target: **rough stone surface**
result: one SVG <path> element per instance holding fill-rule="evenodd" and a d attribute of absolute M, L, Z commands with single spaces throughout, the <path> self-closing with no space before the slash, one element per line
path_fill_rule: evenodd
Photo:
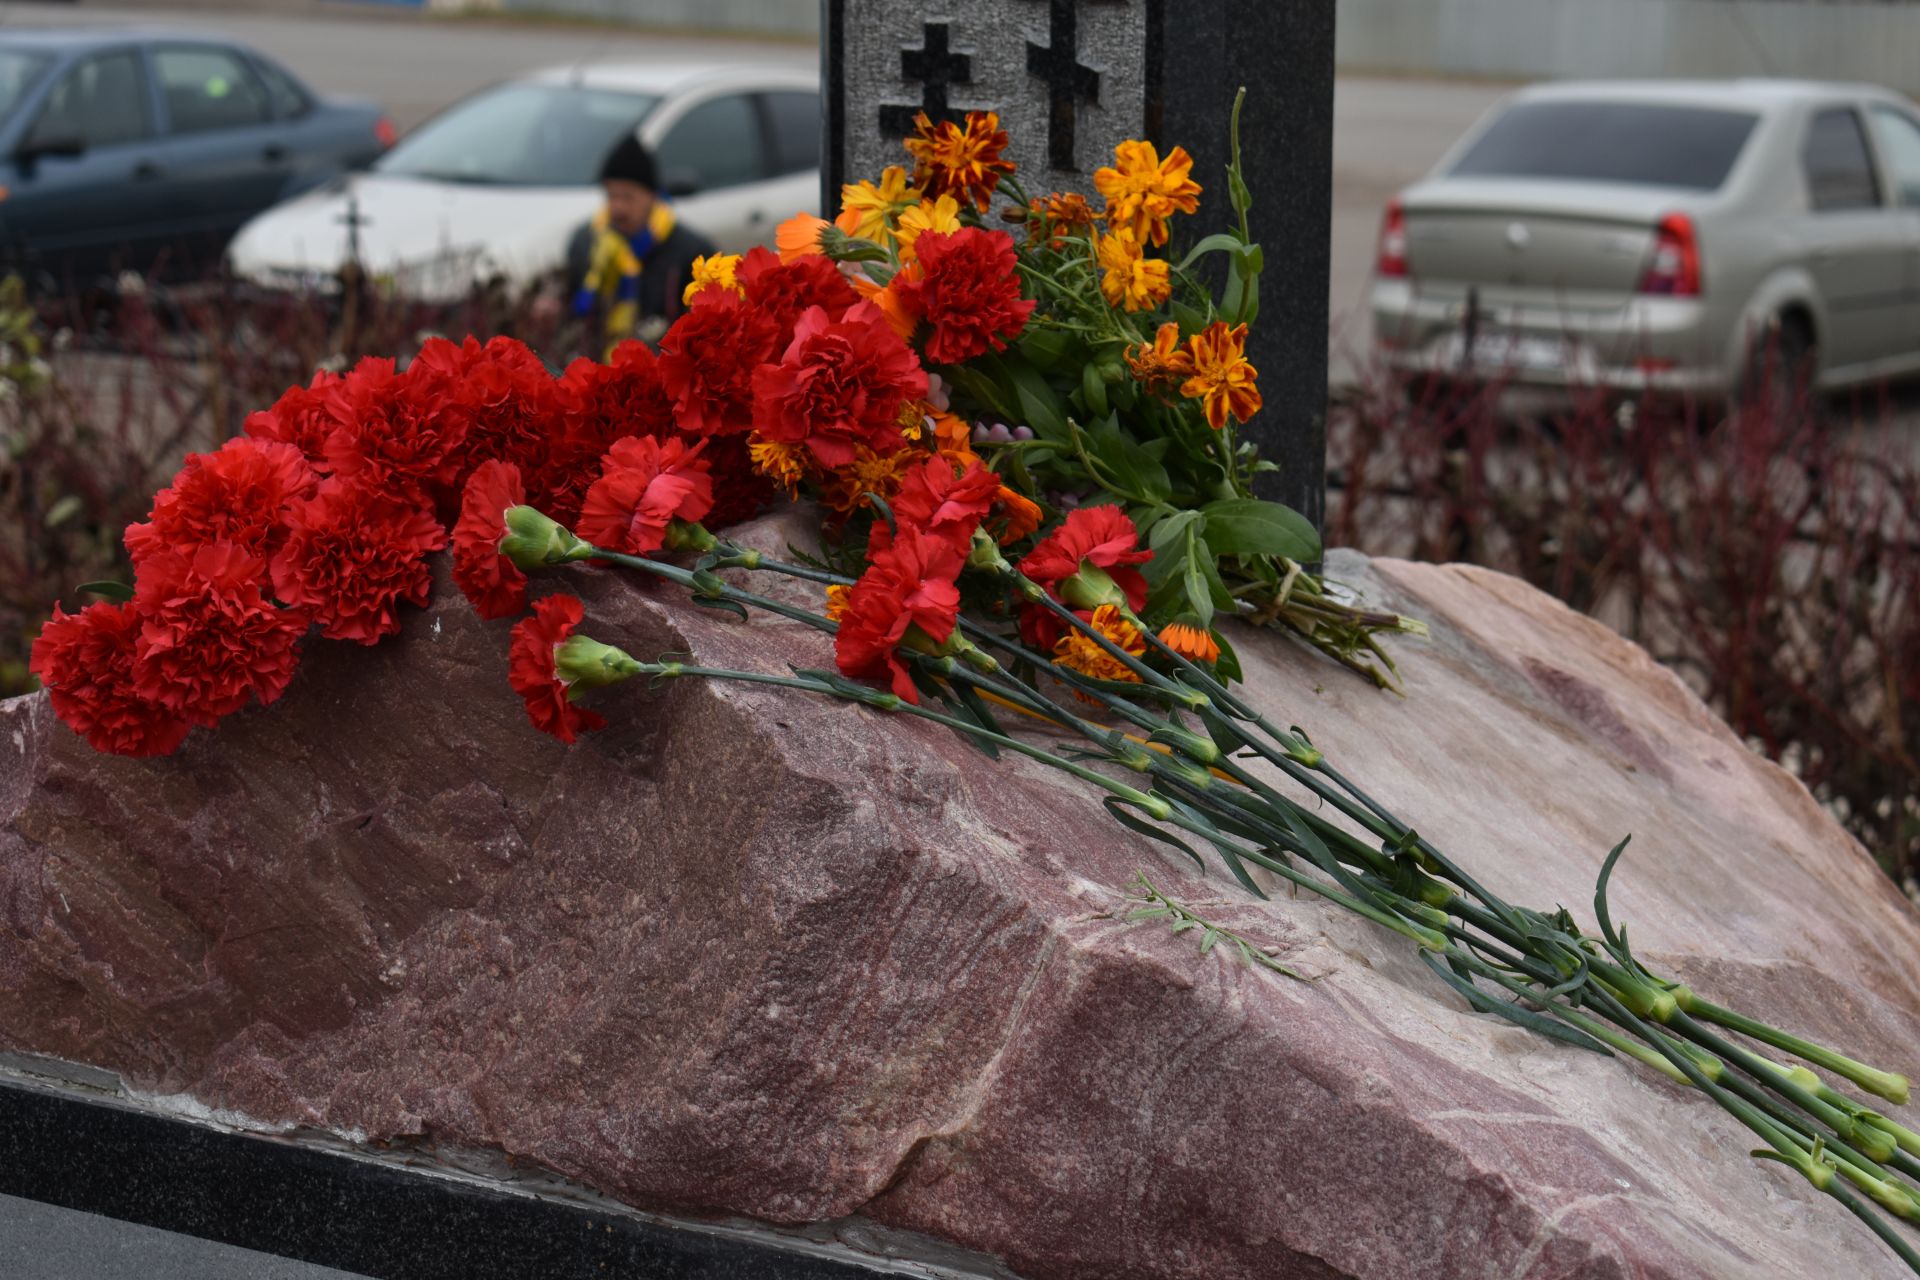
<path fill-rule="evenodd" d="M 680 683 L 660 692 L 627 685 L 597 698 L 615 726 L 569 750 L 530 731 L 503 677 L 507 623 L 481 624 L 445 586 L 402 639 L 371 650 L 315 643 L 290 694 L 153 763 L 93 757 L 36 696 L 0 705 L 0 1047 L 85 1061 L 216 1108 L 391 1141 L 497 1150 L 657 1211 L 803 1222 L 857 1214 L 993 1253 L 1027 1277 L 1699 1277 L 1903 1274 L 1871 1236 L 1784 1171 L 1746 1159 L 1752 1140 L 1708 1103 L 1638 1067 L 1571 1050 L 1467 1011 L 1396 938 L 1303 896 L 1258 903 L 1116 827 L 1084 792 L 1020 761 L 991 763 L 943 731 L 759 687 Z M 1636 835 L 1614 899 L 1643 954 L 1714 996 L 1890 1066 L 1917 1066 L 1916 916 L 1792 779 L 1754 756 L 1643 652 L 1513 580 L 1476 570 L 1336 556 L 1333 570 L 1379 603 L 1432 620 L 1432 643 L 1401 645 L 1408 697 L 1388 697 L 1279 637 L 1240 637 L 1253 695 L 1510 898 L 1586 912 L 1600 857 L 1624 832 Z M 742 625 L 626 579 L 584 570 L 560 581 L 588 599 L 592 633 L 641 653 L 681 649 L 723 666 L 821 662 L 820 640 L 790 625 Z M 1121 896 L 1136 870 L 1283 953 L 1311 982 L 1251 969 L 1152 922 L 1126 923 Z"/>

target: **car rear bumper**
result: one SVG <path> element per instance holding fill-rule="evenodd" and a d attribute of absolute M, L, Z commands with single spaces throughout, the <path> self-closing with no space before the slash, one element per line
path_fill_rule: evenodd
<path fill-rule="evenodd" d="M 1635 296 L 1610 305 L 1548 305 L 1498 300 L 1482 305 L 1459 288 L 1425 290 L 1405 279 L 1377 279 L 1372 287 L 1371 308 L 1376 355 L 1394 373 L 1571 393 L 1589 389 L 1632 394 L 1664 393 L 1698 397 L 1724 397 L 1733 380 L 1713 308 L 1699 298 Z"/>

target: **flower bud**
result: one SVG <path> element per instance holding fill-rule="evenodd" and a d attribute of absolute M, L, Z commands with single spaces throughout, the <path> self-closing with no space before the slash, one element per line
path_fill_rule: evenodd
<path fill-rule="evenodd" d="M 1061 581 L 1059 588 L 1060 598 L 1072 608 L 1091 610 L 1107 604 L 1122 609 L 1127 608 L 1128 602 L 1125 593 L 1105 570 L 1093 564 L 1083 561 L 1078 571 Z"/>
<path fill-rule="evenodd" d="M 621 649 L 594 640 L 587 636 L 575 634 L 554 648 L 554 668 L 556 678 L 573 689 L 595 688 L 617 683 L 642 672 L 643 666 Z"/>
<path fill-rule="evenodd" d="M 500 541 L 499 552 L 524 572 L 587 558 L 594 549 L 557 522 L 530 506 L 518 505 L 508 509 L 503 515 L 507 534 Z"/>
<path fill-rule="evenodd" d="M 675 518 L 670 521 L 664 539 L 663 546 L 667 551 L 704 553 L 714 549 L 718 545 L 715 536 L 699 523 Z"/>
<path fill-rule="evenodd" d="M 973 534 L 971 547 L 966 563 L 969 568 L 1001 574 L 1010 572 L 1011 567 L 1004 557 L 996 541 L 983 530 L 976 528 Z"/>

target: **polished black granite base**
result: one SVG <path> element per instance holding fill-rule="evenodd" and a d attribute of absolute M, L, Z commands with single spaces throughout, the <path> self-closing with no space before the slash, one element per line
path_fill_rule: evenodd
<path fill-rule="evenodd" d="M 658 1222 L 542 1197 L 496 1190 L 467 1177 L 451 1176 L 160 1116 L 111 1098 L 0 1078 L 0 1194 L 383 1280 L 609 1280 L 616 1277 L 799 1280 L 851 1280 L 888 1274 L 954 1274 L 937 1269 L 816 1256 L 825 1250 Z M 192 1262 L 193 1241 L 169 1240 L 170 1271 L 143 1270 L 143 1280 L 198 1280 L 213 1272 Z M 64 1224 L 48 1230 L 97 1234 L 111 1225 L 50 1215 Z M 122 1251 L 141 1248 L 138 1228 L 130 1226 Z M 16 1242 L 27 1225 L 17 1221 L 11 1237 Z"/>

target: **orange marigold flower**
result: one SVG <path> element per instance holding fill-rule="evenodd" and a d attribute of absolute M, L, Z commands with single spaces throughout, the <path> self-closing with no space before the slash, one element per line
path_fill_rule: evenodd
<path fill-rule="evenodd" d="M 1003 544 L 1016 542 L 1037 531 L 1043 519 L 1042 510 L 1035 502 L 1003 484 L 998 490 L 995 501 L 996 509 L 1003 515 L 1005 524 L 998 540 Z"/>
<path fill-rule="evenodd" d="M 903 143 L 915 162 L 913 178 L 930 199 L 947 194 L 984 212 L 1002 177 L 1015 171 L 1014 163 L 1000 158 L 1010 139 L 1000 127 L 998 114 L 993 112 L 968 112 L 964 126 L 945 120 L 936 125 L 924 112 L 917 114 L 915 133 Z"/>
<path fill-rule="evenodd" d="M 835 224 L 849 235 L 887 247 L 893 245 L 895 220 L 922 201 L 923 191 L 910 184 L 905 169 L 899 166 L 890 166 L 882 171 L 881 182 L 877 185 L 867 180 L 842 186 L 842 211 Z"/>
<path fill-rule="evenodd" d="M 1091 232 L 1100 217 L 1083 195 L 1076 193 L 1059 193 L 1032 200 L 1024 216 L 1030 242 L 1046 241 L 1051 248 L 1060 248 L 1069 235 Z M 1018 210 L 1008 212 L 1018 215 Z"/>
<path fill-rule="evenodd" d="M 962 470 L 980 458 L 972 449 L 972 428 L 965 420 L 950 412 L 940 411 L 928 413 L 933 423 L 934 443 L 937 451 Z"/>
<path fill-rule="evenodd" d="M 1101 680 L 1138 682 L 1138 675 L 1102 648 L 1095 640 L 1075 628 L 1067 631 L 1055 645 L 1053 663 Z M 1097 607 L 1087 620 L 1092 627 L 1114 645 L 1135 658 L 1144 657 L 1145 643 L 1139 631 L 1111 604 Z"/>
<path fill-rule="evenodd" d="M 1245 423 L 1262 407 L 1262 399 L 1256 387 L 1257 370 L 1246 360 L 1244 352 L 1247 327 L 1244 323 L 1230 328 L 1224 322 L 1216 321 L 1203 332 L 1187 339 L 1187 350 L 1193 365 L 1193 373 L 1180 387 L 1182 395 L 1191 399 L 1202 399 L 1207 422 L 1215 430 L 1222 429 L 1229 414 L 1239 422 Z"/>
<path fill-rule="evenodd" d="M 820 243 L 821 234 L 832 224 L 810 213 L 802 211 L 780 224 L 776 231 L 776 245 L 782 263 L 790 263 L 799 258 L 821 254 L 823 250 Z"/>
<path fill-rule="evenodd" d="M 1158 634 L 1160 642 L 1177 654 L 1191 661 L 1201 663 L 1214 663 L 1220 656 L 1219 645 L 1209 630 L 1179 622 L 1167 624 Z"/>
<path fill-rule="evenodd" d="M 936 200 L 923 200 L 901 212 L 895 234 L 899 242 L 902 263 L 915 260 L 914 243 L 923 232 L 951 233 L 960 229 L 959 204 L 951 195 L 942 195 Z"/>
<path fill-rule="evenodd" d="M 830 621 L 839 622 L 845 615 L 848 605 L 848 597 L 852 589 L 850 585 L 832 584 L 826 587 L 825 615 Z"/>
<path fill-rule="evenodd" d="M 745 292 L 736 279 L 736 271 L 742 259 L 738 254 L 698 255 L 691 264 L 689 282 L 683 291 L 682 305 L 690 305 L 694 295 L 709 286 L 718 286 L 739 295 Z"/>
<path fill-rule="evenodd" d="M 1110 305 L 1132 312 L 1154 309 L 1167 300 L 1171 292 L 1170 265 L 1164 260 L 1146 258 L 1131 228 L 1121 227 L 1097 240 L 1098 262 L 1103 271 L 1100 284 L 1102 293 Z"/>
<path fill-rule="evenodd" d="M 748 453 L 755 470 L 785 488 L 790 498 L 796 496 L 798 486 L 808 475 L 810 454 L 803 443 L 792 443 L 767 439 L 756 432 L 749 437 Z"/>
<path fill-rule="evenodd" d="M 1115 147 L 1115 166 L 1097 168 L 1094 177 L 1095 187 L 1108 201 L 1107 217 L 1111 227 L 1131 226 L 1139 242 L 1163 246 L 1168 242 L 1168 222 L 1174 212 L 1196 213 L 1201 187 L 1190 178 L 1193 160 L 1183 147 L 1175 146 L 1163 162 L 1151 141 L 1125 140 Z"/>
<path fill-rule="evenodd" d="M 927 457 L 922 451 L 903 448 L 893 453 L 882 455 L 865 445 L 859 445 L 854 461 L 834 469 L 828 476 L 822 497 L 831 508 L 844 516 L 872 505 L 870 495 L 877 494 L 884 500 L 892 501 L 907 471 Z"/>
<path fill-rule="evenodd" d="M 1159 326 L 1153 342 L 1128 349 L 1125 357 L 1132 375 L 1150 392 L 1168 390 L 1178 386 L 1194 374 L 1192 358 L 1181 344 L 1178 325 L 1171 321 Z"/>

